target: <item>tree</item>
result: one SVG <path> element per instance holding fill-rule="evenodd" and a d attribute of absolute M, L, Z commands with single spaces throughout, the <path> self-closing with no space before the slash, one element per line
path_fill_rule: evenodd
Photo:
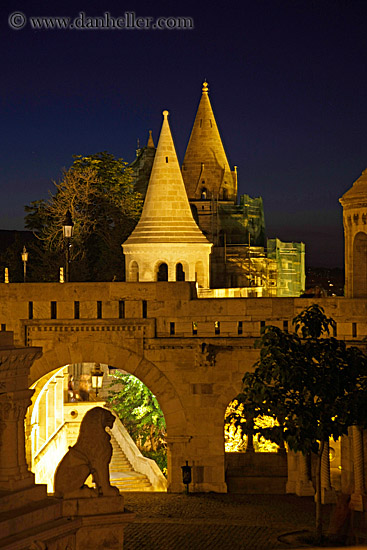
<path fill-rule="evenodd" d="M 117 390 L 113 390 L 109 392 L 108 400 L 112 407 L 118 415 L 121 421 L 138 447 L 144 455 L 155 460 L 163 472 L 167 465 L 166 458 L 166 425 L 164 416 L 157 400 L 153 393 L 135 376 L 122 373 L 116 369 L 111 386 L 118 386 Z"/>
<path fill-rule="evenodd" d="M 256 430 L 262 435 L 278 444 L 285 441 L 290 449 L 305 454 L 312 452 L 317 455 L 316 490 L 316 535 L 321 539 L 322 531 L 321 500 L 321 481 L 320 476 L 321 458 L 325 444 L 331 437 L 335 440 L 347 433 L 349 426 L 361 423 L 366 412 L 367 388 L 367 356 L 357 347 L 347 347 L 346 343 L 328 335 L 335 326 L 335 321 L 324 314 L 324 309 L 314 303 L 294 318 L 295 333 L 289 333 L 273 326 L 266 327 L 260 340 L 260 358 L 255 364 L 254 372 L 245 374 L 243 380 L 243 393 L 257 413 L 271 416 L 276 420 L 278 425 Z"/>
<path fill-rule="evenodd" d="M 25 221 L 26 228 L 34 231 L 38 238 L 38 242 L 32 250 L 33 262 L 39 266 L 38 271 L 34 270 L 34 280 L 58 280 L 60 266 L 65 264 L 65 244 L 62 232 L 62 225 L 67 209 L 71 212 L 74 224 L 74 230 L 71 249 L 72 280 L 98 281 L 107 280 L 122 280 L 124 273 L 123 255 L 121 245 L 133 229 L 139 218 L 142 206 L 142 196 L 133 191 L 131 172 L 123 161 L 106 152 L 86 157 L 75 156 L 73 165 L 63 172 L 62 180 L 55 184 L 56 192 L 50 195 L 49 199 L 36 201 L 25 207 L 26 214 Z"/>

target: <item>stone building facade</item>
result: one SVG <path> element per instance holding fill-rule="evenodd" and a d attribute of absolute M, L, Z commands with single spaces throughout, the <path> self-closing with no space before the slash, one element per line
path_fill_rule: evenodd
<path fill-rule="evenodd" d="M 352 187 L 341 197 L 340 201 L 343 207 L 343 217 L 345 248 L 345 294 L 347 297 L 362 298 L 367 298 L 367 189 L 367 168 L 354 183 Z"/>

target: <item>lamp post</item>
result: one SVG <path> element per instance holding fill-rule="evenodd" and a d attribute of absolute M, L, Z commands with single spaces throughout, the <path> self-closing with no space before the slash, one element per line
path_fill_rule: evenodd
<path fill-rule="evenodd" d="M 92 387 L 95 391 L 97 397 L 98 395 L 98 391 L 102 388 L 103 376 L 104 375 L 99 363 L 96 363 L 92 371 L 91 370 Z"/>
<path fill-rule="evenodd" d="M 24 282 L 26 282 L 26 269 L 28 258 L 29 253 L 27 251 L 25 245 L 23 247 L 23 252 L 22 250 L 21 257 L 23 262 L 24 278 Z"/>
<path fill-rule="evenodd" d="M 65 279 L 68 283 L 70 280 L 70 242 L 73 235 L 73 228 L 74 224 L 72 220 L 71 214 L 69 209 L 68 209 L 65 216 L 63 223 L 63 236 L 66 242 L 66 275 Z"/>

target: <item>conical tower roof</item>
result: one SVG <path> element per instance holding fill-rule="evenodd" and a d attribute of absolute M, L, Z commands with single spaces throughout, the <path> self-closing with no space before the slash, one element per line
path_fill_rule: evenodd
<path fill-rule="evenodd" d="M 147 145 L 148 148 L 155 148 L 153 139 L 152 134 L 152 130 L 149 130 L 149 135 Z"/>
<path fill-rule="evenodd" d="M 208 83 L 203 82 L 202 94 L 182 167 L 182 172 L 189 200 L 201 197 L 204 188 L 208 199 L 212 196 L 226 199 L 236 199 L 237 191 L 237 180 L 236 173 L 231 171 L 213 112 L 208 92 Z"/>
<path fill-rule="evenodd" d="M 347 206 L 349 203 L 353 203 L 353 204 L 361 202 L 366 203 L 367 201 L 367 168 L 362 173 L 360 177 L 356 180 L 351 188 L 341 197 L 340 201 L 343 206 Z"/>
<path fill-rule="evenodd" d="M 143 208 L 141 217 L 136 227 L 123 245 L 154 243 L 198 243 L 209 244 L 207 240 L 195 222 L 192 215 L 181 173 L 168 121 L 168 111 L 163 111 L 164 118 Z"/>

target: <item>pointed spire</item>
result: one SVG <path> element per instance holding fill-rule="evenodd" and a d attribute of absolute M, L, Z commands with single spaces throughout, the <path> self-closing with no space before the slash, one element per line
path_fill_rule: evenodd
<path fill-rule="evenodd" d="M 237 193 L 237 179 L 236 172 L 231 172 L 209 98 L 208 83 L 204 80 L 201 98 L 183 163 L 182 172 L 189 199 L 199 199 L 204 188 L 208 197 L 216 197 L 214 198 L 235 200 Z"/>
<path fill-rule="evenodd" d="M 141 217 L 133 232 L 124 244 L 147 243 L 209 243 L 197 225 L 193 218 L 182 177 L 172 137 L 168 120 L 169 113 L 165 110 L 163 114 L 163 122 L 143 209 Z"/>
<path fill-rule="evenodd" d="M 155 148 L 153 139 L 152 134 L 152 130 L 149 130 L 149 135 L 147 145 L 148 148 Z"/>

